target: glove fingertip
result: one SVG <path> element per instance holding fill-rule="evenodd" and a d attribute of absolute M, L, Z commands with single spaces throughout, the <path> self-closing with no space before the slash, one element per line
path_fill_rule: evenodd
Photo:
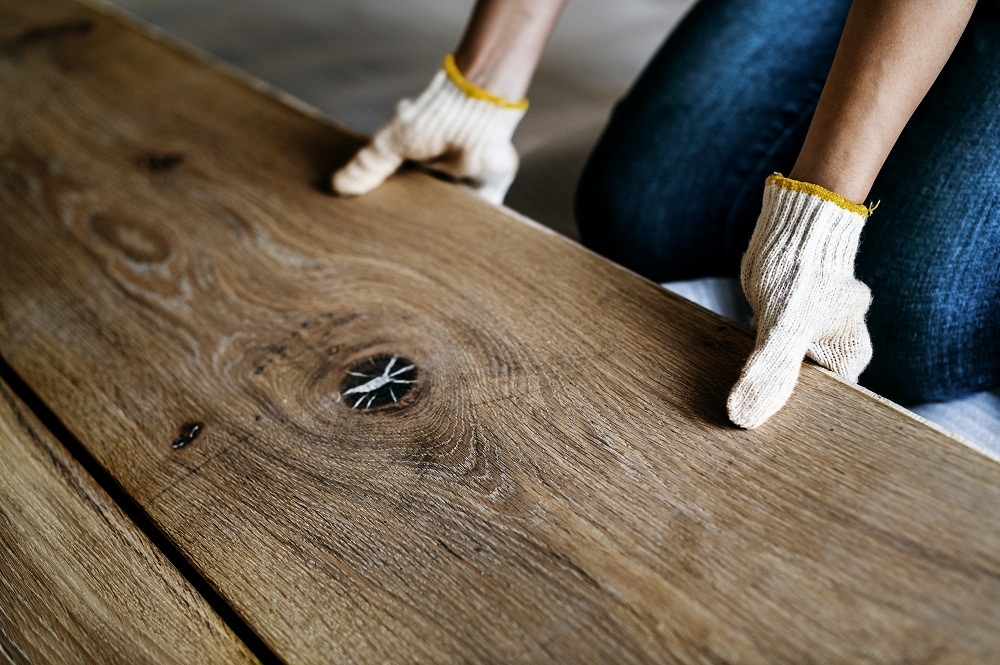
<path fill-rule="evenodd" d="M 352 196 L 364 194 L 379 186 L 400 167 L 404 157 L 386 145 L 378 133 L 369 144 L 361 149 L 350 162 L 333 174 L 331 178 L 331 188 L 338 194 Z"/>
<path fill-rule="evenodd" d="M 739 379 L 727 399 L 727 410 L 730 420 L 739 427 L 746 429 L 754 429 L 762 425 L 779 410 L 783 407 L 790 397 L 797 383 L 803 355 L 798 344 L 788 347 L 784 346 L 777 337 L 772 337 L 769 341 L 754 351 L 744 367 Z"/>
<path fill-rule="evenodd" d="M 506 181 L 492 182 L 485 183 L 475 189 L 476 194 L 485 200 L 493 204 L 498 206 L 502 204 L 510 187 L 511 182 L 507 179 Z"/>
<path fill-rule="evenodd" d="M 727 414 L 732 423 L 743 429 L 755 429 L 763 425 L 780 407 L 782 403 L 773 408 L 749 385 L 741 379 L 736 385 L 727 399 Z"/>
<path fill-rule="evenodd" d="M 348 197 L 361 195 L 366 193 L 375 187 L 380 183 L 369 184 L 362 174 L 357 173 L 352 163 L 333 173 L 330 182 L 332 191 L 338 195 Z"/>

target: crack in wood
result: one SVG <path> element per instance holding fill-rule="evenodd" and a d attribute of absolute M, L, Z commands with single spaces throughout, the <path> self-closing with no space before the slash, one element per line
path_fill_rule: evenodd
<path fill-rule="evenodd" d="M 365 410 L 391 403 L 398 403 L 411 389 L 416 382 L 416 368 L 413 363 L 396 355 L 378 355 L 356 364 L 348 372 L 341 386 L 341 393 L 346 403 L 350 403 L 352 408 L 360 408 Z"/>

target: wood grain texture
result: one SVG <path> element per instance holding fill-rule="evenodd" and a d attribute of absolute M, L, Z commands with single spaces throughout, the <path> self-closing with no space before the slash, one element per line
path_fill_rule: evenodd
<path fill-rule="evenodd" d="M 317 185 L 359 145 L 357 140 L 156 39 L 66 0 L 1 0 L 0 219 L 0 352 L 277 654 L 291 662 L 730 662 L 735 663 L 994 662 L 1000 642 L 1000 467 L 912 418 L 808 365 L 792 402 L 763 429 L 748 433 L 727 425 L 724 399 L 752 343 L 749 333 L 558 237 L 420 173 L 404 173 L 362 199 L 336 199 Z M 379 374 L 367 361 L 384 356 L 415 365 L 409 393 L 377 408 L 353 408 L 352 371 Z M 199 436 L 177 450 L 171 446 L 190 422 L 203 425 Z"/>
<path fill-rule="evenodd" d="M 11 663 L 243 663 L 257 662 L 192 587 L 15 396 L 5 383 L 0 382 L 0 662 Z"/>

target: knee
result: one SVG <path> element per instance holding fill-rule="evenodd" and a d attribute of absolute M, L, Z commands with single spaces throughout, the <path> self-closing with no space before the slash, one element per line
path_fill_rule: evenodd
<path fill-rule="evenodd" d="M 862 384 L 895 401 L 908 404 L 947 400 L 1000 385 L 1000 348 L 997 339 L 1000 334 L 1000 309 L 989 299 L 966 295 L 941 288 L 918 293 L 914 287 L 915 279 L 909 288 L 893 288 L 893 284 L 873 286 L 874 298 L 868 320 L 874 348 L 872 363 L 861 378 Z"/>
<path fill-rule="evenodd" d="M 705 251 L 712 241 L 706 234 L 705 213 L 679 209 L 675 202 L 683 201 L 689 209 L 704 199 L 671 175 L 672 170 L 640 149 L 628 149 L 611 138 L 598 144 L 584 169 L 578 184 L 574 204 L 576 222 L 582 245 L 654 281 L 663 282 L 700 276 L 705 267 Z"/>
<path fill-rule="evenodd" d="M 627 164 L 622 164 L 622 159 L 604 146 L 598 145 L 586 164 L 577 186 L 574 204 L 575 217 L 581 243 L 588 248 L 645 276 L 656 279 L 657 268 L 648 247 L 654 242 L 650 236 L 650 229 L 642 223 L 641 198 L 631 193 L 636 183 L 627 181 Z"/>

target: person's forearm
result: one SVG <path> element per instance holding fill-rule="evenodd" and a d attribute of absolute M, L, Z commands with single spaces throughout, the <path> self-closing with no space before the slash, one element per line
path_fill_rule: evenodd
<path fill-rule="evenodd" d="M 533 74 L 553 28 L 567 0 L 478 0 L 455 55 L 456 64 L 467 80 L 503 98 L 517 101 L 525 96 Z"/>
<path fill-rule="evenodd" d="M 820 185 L 857 203 L 865 200 L 880 169 L 907 122 L 950 56 L 970 18 L 976 0 L 854 0 L 836 56 L 802 149 L 790 174 L 791 178 Z"/>

